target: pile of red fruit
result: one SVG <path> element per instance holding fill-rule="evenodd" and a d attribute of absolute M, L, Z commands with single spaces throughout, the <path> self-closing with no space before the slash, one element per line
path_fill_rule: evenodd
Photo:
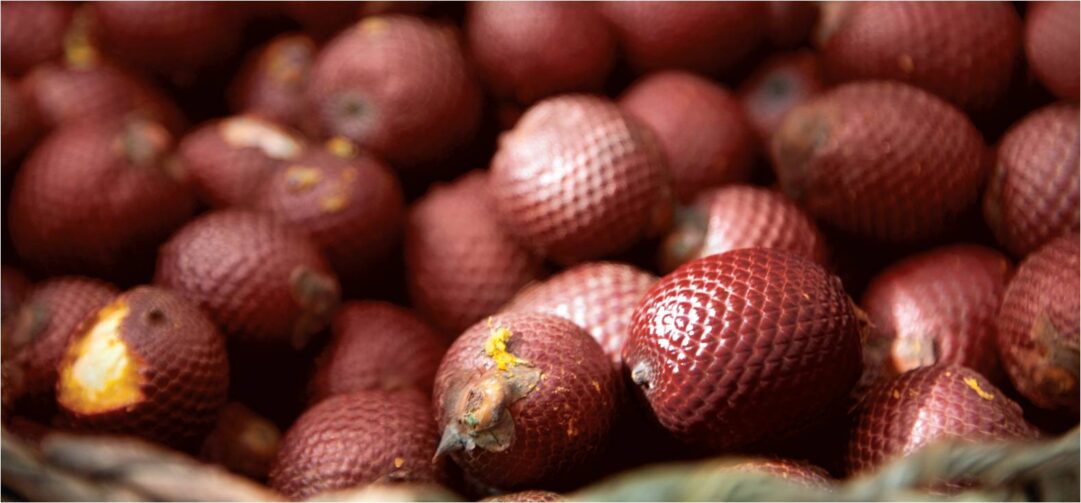
<path fill-rule="evenodd" d="M 979 441 L 1051 437 L 1075 426 L 1079 417 L 1079 3 L 368 3 L 4 3 L 2 8 L 3 130 L 3 421 L 5 430 L 32 441 L 55 431 L 135 435 L 224 466 L 294 499 L 377 482 L 432 482 L 469 496 L 542 501 L 628 468 L 650 463 L 737 454 L 759 460 L 743 466 L 818 487 L 873 470 L 942 438 Z M 963 487 L 966 481 L 942 480 L 937 491 Z"/>

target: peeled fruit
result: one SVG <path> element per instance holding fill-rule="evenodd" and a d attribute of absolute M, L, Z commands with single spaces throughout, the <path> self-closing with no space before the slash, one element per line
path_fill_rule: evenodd
<path fill-rule="evenodd" d="M 304 91 L 308 82 L 317 50 L 314 40 L 303 33 L 286 33 L 273 39 L 265 45 L 255 49 L 239 71 L 238 76 L 230 89 L 230 103 L 235 112 L 256 115 L 284 125 L 299 128 L 303 126 L 305 112 Z"/>
<path fill-rule="evenodd" d="M 2 49 L 3 71 L 5 75 L 18 76 L 28 71 L 35 66 L 59 58 L 64 52 L 64 38 L 72 19 L 75 4 L 64 2 L 5 2 L 2 6 L 0 33 L 0 45 Z"/>
<path fill-rule="evenodd" d="M 779 54 L 766 59 L 740 87 L 739 94 L 748 121 L 760 139 L 767 145 L 774 132 L 779 128 L 785 116 L 789 111 L 823 91 L 826 87 L 819 69 L 818 56 L 808 50 L 799 52 Z"/>
<path fill-rule="evenodd" d="M 1079 42 L 1079 5 L 1075 2 L 1034 2 L 1027 5 L 1024 33 L 1024 43 L 1025 55 L 1030 68 L 1044 85 L 1061 99 L 1077 101 L 1079 96 L 1079 62 L 1081 51 L 1081 42 Z"/>
<path fill-rule="evenodd" d="M 222 408 L 215 426 L 203 442 L 200 457 L 210 462 L 219 464 L 234 472 L 256 479 L 265 479 L 277 453 L 282 433 L 273 423 L 253 412 L 239 402 L 230 402 Z"/>

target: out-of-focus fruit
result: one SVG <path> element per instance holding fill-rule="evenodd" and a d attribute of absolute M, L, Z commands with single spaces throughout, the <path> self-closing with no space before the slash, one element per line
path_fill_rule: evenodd
<path fill-rule="evenodd" d="M 985 147 L 980 134 L 961 111 L 927 92 L 905 84 L 890 82 L 861 82 L 840 86 L 794 109 L 787 115 L 772 141 L 771 156 L 782 189 L 815 216 L 847 232 L 888 242 L 907 242 L 928 238 L 945 231 L 976 198 L 987 171 L 983 158 Z"/>
<path fill-rule="evenodd" d="M 480 500 L 483 502 L 560 502 L 565 500 L 560 494 L 552 492 L 540 490 L 527 490 L 488 497 Z"/>
<path fill-rule="evenodd" d="M 969 110 L 984 110 L 995 104 L 1006 92 L 1020 52 L 1021 38 L 1021 21 L 1013 6 L 1003 2 L 917 3 L 868 2 L 841 6 L 839 15 L 821 25 L 822 60 L 828 76 L 837 81 L 874 80 L 879 79 L 905 82 L 924 89 Z"/>
<path fill-rule="evenodd" d="M 471 476 L 482 483 L 503 489 L 543 486 L 554 487 L 578 477 L 604 446 L 619 403 L 619 380 L 602 348 L 584 330 L 565 318 L 535 313 L 500 314 L 471 327 L 452 344 L 440 366 L 435 382 L 434 403 L 437 425 L 442 434 L 437 455 L 448 454 Z"/>
<path fill-rule="evenodd" d="M 754 444 L 796 430 L 841 401 L 860 375 L 860 325 L 839 280 L 808 259 L 786 252 L 757 248 L 738 250 L 691 261 L 660 280 L 646 293 L 633 317 L 631 335 L 623 351 L 624 364 L 662 426 L 682 440 L 716 450 Z"/>
<path fill-rule="evenodd" d="M 747 180 L 750 176 L 755 154 L 755 139 L 738 101 L 728 90 L 706 79 L 687 72 L 668 71 L 648 75 L 635 83 L 619 98 L 620 107 L 652 129 L 666 154 L 675 194 L 680 201 L 691 201 L 697 193 L 710 187 Z"/>
<path fill-rule="evenodd" d="M 0 295 L 0 317 L 2 317 L 5 330 L 10 327 L 8 317 L 15 315 L 26 298 L 32 290 L 32 284 L 19 270 L 5 264 L 0 270 Z M 11 355 L 5 343 L 3 350 L 5 359 Z"/>
<path fill-rule="evenodd" d="M 1079 96 L 1079 63 L 1081 51 L 1079 39 L 1079 7 L 1077 2 L 1035 2 L 1027 5 L 1024 33 L 1024 48 L 1029 66 L 1043 84 L 1057 96 L 1063 99 L 1071 99 L 1076 102 Z"/>
<path fill-rule="evenodd" d="M 21 75 L 37 65 L 57 59 L 62 55 L 64 48 L 64 38 L 72 18 L 75 4 L 64 2 L 4 2 L 0 11 L 0 48 L 2 48 L 3 72 L 8 75 Z"/>
<path fill-rule="evenodd" d="M 347 1 L 311 2 L 303 1 L 287 1 L 283 2 L 273 2 L 274 6 L 280 8 L 284 14 L 298 22 L 308 33 L 322 40 L 333 35 L 347 26 L 357 21 L 363 5 L 370 2 Z"/>
<path fill-rule="evenodd" d="M 757 247 L 784 250 L 825 265 L 828 253 L 825 238 L 819 231 L 812 219 L 796 205 L 779 192 L 749 185 L 732 185 L 702 192 L 691 206 L 681 208 L 676 214 L 676 224 L 663 243 L 660 253 L 661 270 L 670 271 L 691 260 L 736 249 Z"/>
<path fill-rule="evenodd" d="M 1052 240 L 1024 259 L 1007 287 L 998 318 L 998 349 L 1004 367 L 1018 391 L 1037 406 L 1046 409 L 1060 409 L 1072 413 L 1076 422 L 1079 407 L 1078 390 L 1080 314 L 1079 253 L 1078 234 L 1070 233 Z"/>
<path fill-rule="evenodd" d="M 292 344 L 296 349 L 306 345 L 310 337 L 328 325 L 340 298 L 339 284 L 316 246 L 297 231 L 283 225 L 267 215 L 237 210 L 221 210 L 201 216 L 178 231 L 160 250 L 155 281 L 159 285 L 172 289 L 200 306 L 228 336 L 268 344 Z"/>
<path fill-rule="evenodd" d="M 277 37 L 254 51 L 244 64 L 230 90 L 231 105 L 235 112 L 256 115 L 296 128 L 302 127 L 305 111 L 304 94 L 316 53 L 316 46 L 311 37 L 300 33 L 286 33 Z"/>
<path fill-rule="evenodd" d="M 0 123 L 0 141 L 3 145 L 2 152 L 3 173 L 13 172 L 15 167 L 13 162 L 29 149 L 37 138 L 42 128 L 37 111 L 32 106 L 19 88 L 5 77 L 0 80 L 0 92 L 2 119 Z"/>
<path fill-rule="evenodd" d="M 211 429 L 226 398 L 229 385 L 229 372 L 224 338 L 198 308 L 168 290 L 152 287 L 137 287 L 118 296 L 109 304 L 84 320 L 74 332 L 58 369 L 57 399 L 66 421 L 78 429 L 138 435 L 160 443 L 180 447 L 195 447 Z"/>
<path fill-rule="evenodd" d="M 985 219 L 1001 244 L 1017 256 L 1024 256 L 1052 238 L 1079 228 L 1079 150 L 1081 143 L 1078 121 L 1080 116 L 1077 104 L 1060 103 L 1035 110 L 1008 130 L 998 146 L 996 163 L 992 171 L 983 203 Z"/>
<path fill-rule="evenodd" d="M 521 288 L 541 275 L 541 260 L 516 242 L 496 221 L 488 190 L 488 174 L 482 171 L 474 171 L 447 185 L 436 185 L 411 208 L 406 233 L 404 250 L 410 296 L 414 304 L 432 321 L 446 331 L 456 334 L 488 315 L 493 314 Z"/>
<path fill-rule="evenodd" d="M 193 214 L 197 202 L 183 172 L 173 155 L 173 138 L 161 124 L 140 119 L 128 119 L 103 123 L 83 122 L 55 130 L 35 148 L 16 176 L 9 208 L 9 223 L 16 252 L 25 262 L 45 271 L 56 273 L 66 272 L 116 276 L 144 261 L 150 264 L 156 247 Z"/>
<path fill-rule="evenodd" d="M 546 97 L 563 92 L 582 91 L 600 91 L 614 62 L 616 43 L 605 20 L 596 13 L 593 6 L 582 3 L 544 2 L 482 2 L 468 4 L 465 24 L 470 51 L 484 80 L 498 97 L 522 104 L 529 104 Z"/>
<path fill-rule="evenodd" d="M 721 467 L 721 471 L 734 473 L 745 472 L 756 472 L 779 477 L 791 482 L 822 489 L 831 487 L 831 478 L 827 471 L 818 466 L 804 462 L 779 458 L 752 458 Z"/>
<path fill-rule="evenodd" d="M 342 136 L 355 142 L 398 167 L 403 168 L 440 159 L 471 138 L 479 122 L 481 107 L 481 90 L 463 54 L 456 29 L 419 18 L 404 16 L 370 17 L 342 32 L 320 52 L 315 62 L 307 92 L 309 109 L 318 130 L 326 136 Z"/>
<path fill-rule="evenodd" d="M 766 3 L 764 17 L 765 21 L 764 28 L 766 39 L 775 47 L 784 49 L 798 47 L 807 41 L 818 20 L 819 10 L 815 2 L 805 1 L 770 1 Z"/>
<path fill-rule="evenodd" d="M 742 85 L 739 94 L 749 123 L 758 135 L 760 140 L 767 143 L 773 134 L 779 127 L 784 117 L 789 111 L 826 89 L 819 71 L 818 57 L 810 51 L 801 51 L 796 53 L 779 54 L 766 59 Z"/>
<path fill-rule="evenodd" d="M 365 391 L 331 397 L 317 404 L 304 413 L 285 434 L 270 474 L 270 486 L 296 501 L 322 491 L 341 489 L 372 482 L 406 482 L 411 481 L 434 482 L 440 477 L 438 466 L 432 460 L 438 438 L 427 397 L 416 390 Z"/>
<path fill-rule="evenodd" d="M 273 423 L 253 412 L 239 402 L 230 402 L 222 408 L 214 428 L 204 440 L 200 454 L 202 458 L 210 462 L 219 464 L 234 472 L 259 480 L 264 479 L 268 474 L 279 447 L 281 432 Z"/>

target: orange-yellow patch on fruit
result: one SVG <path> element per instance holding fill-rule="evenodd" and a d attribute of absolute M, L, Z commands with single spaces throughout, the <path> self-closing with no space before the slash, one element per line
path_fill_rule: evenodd
<path fill-rule="evenodd" d="M 353 158 L 358 154 L 357 147 L 348 139 L 341 136 L 335 136 L 326 141 L 325 146 L 331 153 L 340 158 L 349 159 Z"/>
<path fill-rule="evenodd" d="M 344 192 L 335 192 L 337 193 L 330 194 L 323 197 L 320 202 L 321 208 L 328 213 L 334 213 L 342 210 L 348 202 L 348 195 Z"/>
<path fill-rule="evenodd" d="M 384 31 L 388 28 L 389 24 L 383 17 L 373 16 L 364 19 L 359 24 L 359 29 L 363 32 L 370 34 L 377 34 Z"/>
<path fill-rule="evenodd" d="M 291 159 L 296 157 L 301 153 L 302 145 L 296 138 L 280 128 L 270 123 L 248 117 L 233 117 L 223 121 L 220 126 L 220 130 L 223 140 L 230 145 L 236 147 L 249 147 L 261 149 L 265 155 L 274 159 Z"/>
<path fill-rule="evenodd" d="M 393 461 L 395 468 L 400 468 L 404 465 L 405 461 L 402 457 L 395 457 Z"/>
<path fill-rule="evenodd" d="M 308 166 L 298 165 L 288 167 L 285 174 L 289 188 L 295 192 L 303 191 L 308 189 L 320 181 L 321 177 L 320 171 L 316 168 Z"/>
<path fill-rule="evenodd" d="M 512 336 L 512 332 L 507 327 L 492 328 L 492 319 L 489 317 L 488 324 L 491 333 L 484 345 L 485 352 L 495 363 L 499 370 L 506 370 L 510 366 L 526 363 L 526 361 L 519 358 L 507 350 L 507 343 Z"/>
<path fill-rule="evenodd" d="M 94 325 L 79 339 L 69 346 L 68 353 L 60 370 L 59 403 L 70 410 L 87 414 L 104 412 L 121 408 L 137 403 L 143 399 L 140 378 L 140 362 L 131 354 L 127 345 L 120 336 L 120 326 L 130 310 L 121 299 L 109 305 L 98 312 Z"/>
<path fill-rule="evenodd" d="M 979 397 L 985 400 L 994 400 L 994 395 L 983 390 L 976 379 L 972 377 L 967 377 L 963 378 L 963 382 L 969 387 L 975 391 Z"/>

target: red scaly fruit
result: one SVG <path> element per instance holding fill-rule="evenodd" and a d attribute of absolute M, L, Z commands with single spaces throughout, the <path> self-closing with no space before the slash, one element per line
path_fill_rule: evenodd
<path fill-rule="evenodd" d="M 30 104 L 19 88 L 5 77 L 0 78 L 0 95 L 2 99 L 0 127 L 2 127 L 0 141 L 3 145 L 2 153 L 3 173 L 14 172 L 15 165 L 14 161 L 28 151 L 38 137 L 42 128 L 37 111 Z"/>
<path fill-rule="evenodd" d="M 332 338 L 318 360 L 315 373 L 308 386 L 311 404 L 331 396 L 366 390 L 413 388 L 430 393 L 437 369 L 448 345 L 448 339 L 407 310 L 389 303 L 376 301 L 355 301 L 344 304 L 335 316 L 332 326 Z"/>
<path fill-rule="evenodd" d="M 1024 259 L 1007 287 L 998 318 L 998 349 L 1003 365 L 1017 390 L 1035 405 L 1044 409 L 1070 412 L 1076 424 L 1079 406 L 1078 393 L 1079 332 L 1081 332 L 1079 285 L 1079 253 L 1078 234 L 1070 233 L 1052 240 Z"/>
<path fill-rule="evenodd" d="M 743 2 L 651 2 L 603 2 L 597 7 L 614 27 L 626 57 L 635 70 L 642 73 L 664 69 L 683 69 L 699 73 L 714 74 L 730 69 L 756 48 L 764 33 L 764 10 L 762 5 Z"/>
<path fill-rule="evenodd" d="M 2 324 L 6 327 L 10 326 L 8 318 L 18 312 L 21 305 L 32 290 L 32 284 L 21 271 L 11 266 L 5 265 L 0 268 L 0 300 L 0 316 L 4 320 Z M 8 346 L 4 343 L 3 348 L 4 357 L 9 356 Z"/>
<path fill-rule="evenodd" d="M 228 336 L 261 344 L 282 345 L 289 344 L 298 349 L 306 345 L 310 337 L 327 326 L 340 299 L 340 285 L 315 245 L 297 231 L 278 222 L 268 215 L 238 210 L 221 210 L 203 215 L 179 230 L 159 251 L 155 283 L 173 290 L 200 306 Z"/>
<path fill-rule="evenodd" d="M 790 433 L 842 400 L 860 375 L 860 324 L 839 279 L 808 259 L 782 251 L 756 248 L 732 251 L 691 261 L 660 280 L 646 293 L 633 317 L 631 335 L 622 352 L 625 365 L 660 424 L 682 440 L 716 450 L 752 445 L 779 435 Z"/>
<path fill-rule="evenodd" d="M 498 97 L 525 105 L 558 93 L 577 91 L 600 91 L 614 63 L 616 43 L 604 19 L 597 14 L 591 5 L 579 3 L 545 2 L 483 2 L 468 4 L 465 25 L 471 54 L 484 80 Z"/>
<path fill-rule="evenodd" d="M 303 116 L 306 112 L 304 94 L 310 75 L 317 49 L 311 37 L 301 33 L 287 33 L 278 36 L 252 52 L 241 68 L 229 91 L 230 104 L 235 113 L 256 115 L 281 124 L 296 128 L 304 126 Z"/>
<path fill-rule="evenodd" d="M 278 450 L 281 438 L 281 432 L 273 423 L 253 412 L 239 402 L 230 402 L 222 408 L 214 428 L 204 440 L 199 457 L 209 462 L 221 465 L 233 472 L 259 480 L 265 480 Z"/>
<path fill-rule="evenodd" d="M 197 203 L 194 193 L 173 153 L 173 138 L 161 124 L 140 119 L 125 119 L 103 123 L 83 122 L 59 128 L 46 137 L 33 151 L 16 176 L 9 209 L 9 224 L 15 250 L 23 260 L 41 270 L 54 273 L 66 272 L 113 276 L 122 275 L 135 264 L 151 263 L 156 247 L 193 215 Z"/>
<path fill-rule="evenodd" d="M 821 54 L 827 75 L 833 80 L 841 82 L 861 80 L 896 80 L 920 87 L 970 111 L 988 109 L 998 101 L 1007 91 L 1021 48 L 1021 21 L 1013 6 L 1004 2 L 915 3 L 867 2 L 842 6 L 839 15 L 820 25 Z"/>
<path fill-rule="evenodd" d="M 7 75 L 20 76 L 37 65 L 58 59 L 63 54 L 65 37 L 73 16 L 74 4 L 63 2 L 4 2 L 0 8 L 0 48 L 2 48 L 3 72 Z"/>
<path fill-rule="evenodd" d="M 779 192 L 749 185 L 731 185 L 701 192 L 693 205 L 680 208 L 676 215 L 676 224 L 663 242 L 660 252 L 660 263 L 663 271 L 670 271 L 691 260 L 736 249 L 757 247 L 783 250 L 825 265 L 828 253 L 825 239 L 813 221 L 805 212 Z"/>
<path fill-rule="evenodd" d="M 492 496 L 478 500 L 484 502 L 559 502 L 566 501 L 564 497 L 557 493 L 540 490 L 525 490 L 517 492 L 509 493 L 496 496 Z"/>
<path fill-rule="evenodd" d="M 427 397 L 417 390 L 379 391 L 373 390 L 335 396 L 322 401 L 306 411 L 286 433 L 270 473 L 270 486 L 294 500 L 299 500 L 320 492 L 382 481 L 399 482 L 436 482 L 441 476 L 439 468 L 432 460 L 438 438 Z"/>
<path fill-rule="evenodd" d="M 821 489 L 829 489 L 832 484 L 832 479 L 827 471 L 818 466 L 805 462 L 781 458 L 753 458 L 720 467 L 721 471 L 730 473 L 755 472 L 781 478 L 794 483 Z"/>
<path fill-rule="evenodd" d="M 449 454 L 466 473 L 480 482 L 501 489 L 514 489 L 539 486 L 554 487 L 574 481 L 596 457 L 604 446 L 620 401 L 618 376 L 600 345 L 582 329 L 570 321 L 556 316 L 533 313 L 500 314 L 471 327 L 451 345 L 437 373 L 434 391 L 434 403 L 437 425 L 442 434 L 437 455 Z"/>
<path fill-rule="evenodd" d="M 406 168 L 443 158 L 472 137 L 479 123 L 481 104 L 480 88 L 464 55 L 454 28 L 419 18 L 397 15 L 367 18 L 332 39 L 316 58 L 307 92 L 307 102 L 317 130 L 326 136 L 341 136 L 349 139 L 399 168 Z"/>
<path fill-rule="evenodd" d="M 58 369 L 57 398 L 65 423 L 79 430 L 137 435 L 159 443 L 188 449 L 196 447 L 213 426 L 226 399 L 229 383 L 229 369 L 224 339 L 211 322 L 197 307 L 168 290 L 143 286 L 125 292 L 95 314 L 85 319 L 74 332 Z"/>
<path fill-rule="evenodd" d="M 1077 2 L 1034 2 L 1027 5 L 1024 33 L 1024 49 L 1029 66 L 1039 79 L 1041 83 L 1059 98 L 1076 101 L 1079 97 L 1079 60 L 1081 60 L 1081 42 L 1079 42 L 1079 7 Z"/>
<path fill-rule="evenodd" d="M 410 297 L 419 310 L 445 331 L 456 334 L 488 315 L 493 314 L 521 288 L 541 276 L 541 260 L 516 242 L 495 220 L 494 209 L 488 191 L 488 173 L 474 170 L 450 184 L 437 184 L 413 206 L 409 214 L 404 245 L 404 251 Z"/>
<path fill-rule="evenodd" d="M 727 89 L 704 78 L 683 71 L 666 71 L 648 75 L 639 80 L 623 93 L 619 100 L 620 107 L 652 129 L 666 154 L 675 194 L 680 201 L 689 202 L 699 191 L 718 185 L 746 181 L 750 176 L 755 158 L 755 139 L 739 102 Z"/>
<path fill-rule="evenodd" d="M 962 112 L 931 94 L 906 84 L 891 82 L 860 82 L 840 86 L 792 110 L 772 139 L 771 153 L 775 170 L 783 190 L 816 217 L 847 232 L 887 242 L 910 242 L 928 238 L 943 232 L 976 200 L 988 167 L 984 160 L 985 146 L 979 133 Z"/>
<path fill-rule="evenodd" d="M 808 40 L 819 18 L 819 9 L 815 2 L 805 1 L 771 1 L 766 3 L 764 17 L 764 26 L 765 36 L 772 46 L 783 49 L 791 49 L 801 45 Z"/>
<path fill-rule="evenodd" d="M 767 58 L 740 87 L 739 94 L 748 121 L 757 134 L 760 140 L 767 145 L 774 132 L 779 128 L 784 117 L 789 111 L 814 97 L 825 89 L 819 68 L 818 57 L 815 53 L 808 51 L 780 54 Z"/>
<path fill-rule="evenodd" d="M 1077 104 L 1059 103 L 1036 110 L 1010 128 L 1000 142 L 983 203 L 984 217 L 1000 244 L 1017 256 L 1024 256 L 1056 236 L 1079 229 L 1079 147 L 1081 140 L 1078 123 L 1081 116 Z"/>

